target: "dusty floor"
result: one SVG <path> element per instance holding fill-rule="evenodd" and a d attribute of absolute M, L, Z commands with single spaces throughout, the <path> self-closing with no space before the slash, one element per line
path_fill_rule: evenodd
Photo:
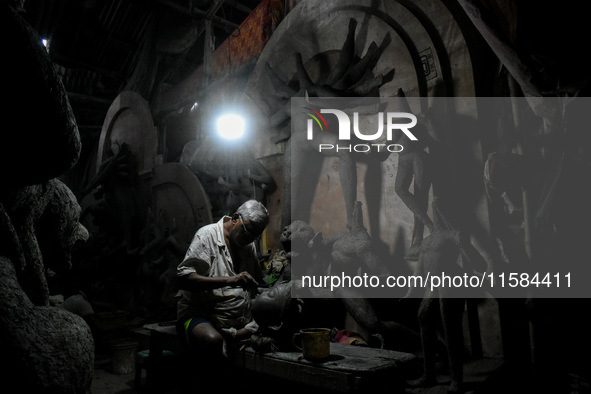
<path fill-rule="evenodd" d="M 119 375 L 114 374 L 103 368 L 95 369 L 95 374 L 91 389 L 92 394 L 129 394 L 138 392 L 134 387 L 134 379 L 135 373 L 131 373 Z"/>
<path fill-rule="evenodd" d="M 145 393 L 149 392 L 146 380 L 145 370 L 141 370 L 141 378 L 139 386 L 136 388 L 134 371 L 128 373 L 118 374 L 113 372 L 110 359 L 103 358 L 97 361 L 91 394 L 124 394 Z M 467 362 L 465 365 L 466 394 L 475 394 L 488 391 L 482 391 L 482 386 L 485 382 L 501 365 L 501 361 L 497 359 L 491 359 L 487 360 L 480 360 L 476 362 Z M 406 394 L 440 394 L 447 393 L 447 389 L 449 382 L 449 378 L 443 374 L 438 377 L 440 385 L 426 389 L 407 389 Z M 307 389 L 297 388 L 290 384 L 281 384 L 283 393 L 297 393 L 316 394 L 313 389 Z M 184 394 L 192 391 L 182 390 L 179 388 L 169 387 L 171 388 L 152 391 L 161 394 Z M 273 386 L 273 380 L 269 378 L 264 378 L 255 385 L 263 387 Z M 248 383 L 244 381 L 244 386 L 251 386 L 252 380 Z M 512 392 L 505 389 L 504 392 Z"/>
<path fill-rule="evenodd" d="M 135 394 L 139 393 L 172 394 L 188 394 L 197 393 L 201 390 L 193 389 L 186 389 L 171 387 L 165 389 L 161 388 L 153 390 L 147 385 L 145 371 L 142 371 L 140 385 L 136 389 L 135 380 L 135 373 L 115 374 L 107 367 L 95 369 L 95 374 L 91 389 L 91 394 Z M 247 391 L 249 387 L 256 391 L 260 391 L 260 387 L 266 387 L 272 390 L 274 379 L 263 378 L 256 385 L 252 380 L 244 381 L 240 384 L 240 388 Z M 282 383 L 282 389 L 277 391 L 283 394 L 325 394 L 327 393 L 312 389 L 297 387 L 293 385 L 286 386 Z"/>
<path fill-rule="evenodd" d="M 95 361 L 94 377 L 91 388 L 92 394 L 113 394 L 136 393 L 139 391 L 134 389 L 134 385 L 135 371 L 130 369 L 131 365 L 126 369 L 131 372 L 125 373 L 114 373 L 111 357 L 104 355 L 97 355 Z"/>
<path fill-rule="evenodd" d="M 203 392 L 203 384 L 183 389 L 171 383 L 178 379 L 179 373 L 179 360 L 166 362 L 168 372 L 164 373 L 166 381 L 163 388 L 155 390 L 147 384 L 146 373 L 144 369 L 140 369 L 140 382 L 136 385 L 135 362 L 126 362 L 122 364 L 114 364 L 111 356 L 103 355 L 97 357 L 95 361 L 95 373 L 91 388 L 91 394 L 126 394 L 143 393 L 172 394 L 185 394 Z M 501 359 L 479 359 L 477 360 L 467 360 L 464 365 L 465 394 L 505 394 L 539 392 L 524 375 L 523 366 L 512 369 L 506 367 Z M 277 377 L 272 377 L 259 375 L 255 376 L 251 373 L 235 371 L 231 380 L 220 383 L 214 383 L 216 390 L 223 384 L 233 383 L 239 387 L 238 392 L 253 388 L 253 391 L 270 390 L 284 394 L 321 394 L 312 388 L 299 386 L 284 381 Z M 430 388 L 411 388 L 407 386 L 404 392 L 408 394 L 446 394 L 450 379 L 444 365 L 439 366 L 438 385 Z M 591 389 L 588 381 L 579 379 L 571 376 L 570 389 L 565 392 L 572 394 L 591 394 Z M 197 377 L 199 372 L 195 371 L 193 376 Z M 144 349 L 145 343 L 139 346 Z M 117 371 L 125 373 L 113 373 Z M 180 375 L 187 376 L 181 372 Z"/>
<path fill-rule="evenodd" d="M 519 382 L 519 376 L 510 376 L 503 372 L 502 363 L 499 359 L 486 359 L 477 361 L 467 362 L 464 367 L 466 388 L 465 394 L 520 394 L 534 392 L 543 392 L 534 389 L 526 382 Z M 91 394 L 125 394 L 146 393 L 169 394 L 183 394 L 196 393 L 201 390 L 184 390 L 172 387 L 165 389 L 150 391 L 146 382 L 145 371 L 142 370 L 140 385 L 136 390 L 134 372 L 119 374 L 113 373 L 109 363 L 97 364 Z M 239 383 L 243 391 L 250 387 L 255 391 L 259 391 L 263 388 L 284 394 L 321 394 L 319 392 L 309 388 L 296 387 L 292 384 L 278 383 L 278 381 L 268 378 L 259 378 L 255 384 L 253 379 Z M 446 394 L 449 383 L 449 377 L 442 373 L 438 378 L 439 384 L 434 387 L 419 389 L 406 388 L 405 394 Z M 569 394 L 589 394 L 591 390 L 588 382 L 573 382 Z M 282 387 L 278 391 L 277 387 Z"/>
<path fill-rule="evenodd" d="M 120 374 L 114 374 L 109 366 L 103 366 L 96 368 L 91 390 L 91 394 L 135 394 L 139 393 L 172 394 L 189 394 L 203 392 L 203 390 L 174 387 L 151 389 L 147 384 L 145 371 L 142 369 L 140 384 L 136 388 L 135 379 L 135 372 Z M 235 377 L 235 379 L 240 381 L 239 386 L 244 392 L 251 388 L 255 391 L 260 391 L 261 387 L 270 389 L 281 387 L 281 390 L 276 391 L 284 394 L 328 394 L 325 392 L 290 384 L 280 383 L 275 379 L 267 377 L 262 378 L 257 381 L 252 377 L 248 378 L 242 377 Z"/>

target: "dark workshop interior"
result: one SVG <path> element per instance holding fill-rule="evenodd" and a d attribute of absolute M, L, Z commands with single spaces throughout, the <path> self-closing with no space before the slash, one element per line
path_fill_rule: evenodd
<path fill-rule="evenodd" d="M 7 48 L 2 63 L 7 96 L 2 105 L 4 130 L 0 147 L 0 346 L 0 376 L 7 393 L 189 393 L 238 390 L 323 393 L 591 393 L 590 277 L 591 159 L 589 75 L 583 50 L 591 38 L 591 23 L 583 1 L 481 0 L 1 0 L 0 23 Z M 227 289 L 248 306 L 240 326 L 224 325 L 206 313 L 201 322 L 180 320 L 179 300 L 219 300 Z M 243 245 L 230 236 L 197 259 L 193 246 L 213 227 L 251 238 Z M 186 343 L 204 327 L 212 328 L 224 354 L 220 359 Z M 426 286 L 393 285 L 383 294 L 362 279 L 426 277 Z M 252 253 L 259 282 L 253 289 L 238 281 L 244 251 Z M 256 200 L 269 212 L 266 227 L 236 212 L 248 200 Z M 226 287 L 187 291 L 188 278 L 227 279 Z M 352 122 L 353 137 L 345 142 L 339 112 L 362 107 Z M 344 276 L 360 279 L 350 292 L 325 288 Z M 413 114 L 413 128 L 392 125 L 391 113 Z M 453 281 L 431 286 L 447 273 L 469 285 L 467 294 Z M 311 337 L 324 339 L 321 355 L 312 356 Z M 375 130 L 378 111 L 379 136 L 372 140 L 356 129 Z M 219 261 L 228 260 L 229 274 L 218 270 Z"/>

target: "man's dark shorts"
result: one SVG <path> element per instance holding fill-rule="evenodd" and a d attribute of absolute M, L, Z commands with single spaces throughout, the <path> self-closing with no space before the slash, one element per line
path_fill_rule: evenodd
<path fill-rule="evenodd" d="M 178 320 L 176 326 L 178 334 L 185 340 L 186 344 L 190 345 L 189 338 L 189 334 L 193 329 L 193 328 L 202 323 L 211 323 L 211 321 L 205 318 L 199 317 L 195 317 L 184 320 Z"/>

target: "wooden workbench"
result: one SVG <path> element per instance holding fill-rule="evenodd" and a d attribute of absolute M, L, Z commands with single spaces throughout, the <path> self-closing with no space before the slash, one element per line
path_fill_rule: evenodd
<path fill-rule="evenodd" d="M 258 353 L 248 347 L 230 355 L 231 363 L 241 369 L 254 373 L 272 376 L 302 386 L 339 393 L 372 392 L 404 393 L 404 371 L 417 363 L 416 355 L 408 353 L 335 343 L 331 343 L 331 357 L 321 362 L 311 362 L 303 358 L 302 352 L 284 352 Z M 150 361 L 146 366 L 148 385 L 150 385 L 157 372 L 157 366 L 164 350 L 181 353 L 185 351 L 182 342 L 178 336 L 174 326 L 159 323 L 145 325 L 141 333 L 149 336 L 149 354 Z"/>
<path fill-rule="evenodd" d="M 279 352 L 260 354 L 249 348 L 232 356 L 232 360 L 235 365 L 248 371 L 274 376 L 299 384 L 333 392 L 349 393 L 360 392 L 373 392 L 404 393 L 404 371 L 411 363 L 416 362 L 416 356 L 408 353 L 335 343 L 330 343 L 331 356 L 323 362 L 311 362 L 303 358 L 302 352 Z"/>

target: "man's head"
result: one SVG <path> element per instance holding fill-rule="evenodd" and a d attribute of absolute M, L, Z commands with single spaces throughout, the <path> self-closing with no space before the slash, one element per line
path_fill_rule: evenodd
<path fill-rule="evenodd" d="M 245 246 L 259 238 L 262 233 L 269 222 L 269 215 L 267 210 L 263 204 L 255 200 L 248 200 L 239 207 L 232 217 L 232 219 L 237 224 L 230 234 L 230 240 L 239 246 Z"/>

